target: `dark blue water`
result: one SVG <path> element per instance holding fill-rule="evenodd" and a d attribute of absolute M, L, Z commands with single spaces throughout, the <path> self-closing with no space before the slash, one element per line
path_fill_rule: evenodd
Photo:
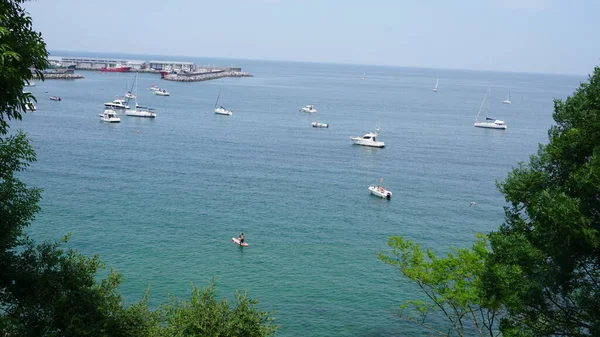
<path fill-rule="evenodd" d="M 71 245 L 86 254 L 100 253 L 101 258 L 126 276 L 121 290 L 127 302 L 139 299 L 150 285 L 153 305 L 165 300 L 169 294 L 187 298 L 192 283 L 202 287 L 216 276 L 219 294 L 231 298 L 235 289 L 248 290 L 250 296 L 261 300 L 261 309 L 275 310 L 280 336 L 418 336 L 423 334 L 413 325 L 395 318 L 391 312 L 405 299 L 415 297 L 415 288 L 377 258 L 389 235 L 402 235 L 442 253 L 452 246 L 469 246 L 476 232 L 490 231 L 502 223 L 504 201 L 494 184 L 520 161 L 525 161 L 545 139 L 551 122 L 552 98 L 565 98 L 584 78 L 547 75 L 247 61 L 196 61 L 241 67 L 256 77 L 194 83 L 165 82 L 150 74 L 139 75 L 139 102 L 157 108 L 158 116 L 154 121 L 121 115 L 122 123 L 110 125 L 98 122 L 103 103 L 123 93 L 134 74 L 82 72 L 86 79 L 74 81 L 48 81 L 30 89 L 38 98 L 38 110 L 12 126 L 26 130 L 36 147 L 39 159 L 23 177 L 29 184 L 43 188 L 42 210 L 30 230 L 36 239 L 54 239 L 72 232 Z M 493 117 L 507 121 L 507 131 L 479 129 L 471 125 L 491 80 Z M 387 148 L 376 149 L 352 146 L 348 138 L 373 131 L 378 123 Z M 382 179 L 395 196 L 389 201 L 371 196 L 366 188 Z M 231 117 L 211 113 L 219 88 L 223 87 L 224 106 L 234 111 Z M 155 83 L 171 92 L 171 97 L 155 96 L 146 88 Z M 241 249 L 230 241 L 243 230 L 250 247 Z M 314 104 L 319 111 L 316 117 L 297 110 L 306 104 Z M 309 125 L 317 117 L 331 128 L 315 129 Z M 510 88 L 513 105 L 501 104 Z M 61 103 L 46 99 L 50 94 L 64 98 Z M 436 78 L 440 78 L 439 93 L 432 92 Z"/>

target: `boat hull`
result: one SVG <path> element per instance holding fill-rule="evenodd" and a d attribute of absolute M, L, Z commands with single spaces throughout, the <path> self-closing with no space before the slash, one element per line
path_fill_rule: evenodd
<path fill-rule="evenodd" d="M 504 124 L 498 124 L 490 122 L 475 122 L 474 125 L 476 127 L 482 128 L 497 129 L 503 129 L 503 130 L 507 129 L 507 126 Z"/>
<path fill-rule="evenodd" d="M 372 194 L 381 198 L 387 199 L 391 199 L 392 195 L 392 192 L 387 190 L 384 188 L 380 186 L 370 186 L 369 189 L 371 193 Z"/>
<path fill-rule="evenodd" d="M 128 116 L 144 118 L 156 118 L 156 114 L 152 112 L 148 112 L 132 111 L 127 111 L 125 114 Z"/>
<path fill-rule="evenodd" d="M 352 141 L 354 145 L 366 146 L 370 147 L 381 148 L 385 147 L 385 146 L 384 142 L 366 140 L 361 137 L 351 137 L 351 141 Z"/>
<path fill-rule="evenodd" d="M 301 110 L 302 112 L 311 113 L 316 113 L 317 111 L 316 109 L 312 109 L 302 108 Z"/>
<path fill-rule="evenodd" d="M 99 70 L 102 72 L 129 72 L 131 68 L 132 67 L 122 67 L 108 68 L 104 67 Z"/>
<path fill-rule="evenodd" d="M 511 104 L 511 101 L 509 100 L 504 100 L 503 103 L 506 104 Z"/>
<path fill-rule="evenodd" d="M 125 106 L 109 104 L 106 103 L 104 104 L 106 108 L 115 109 L 129 109 L 129 106 Z"/>
<path fill-rule="evenodd" d="M 228 116 L 232 115 L 232 112 L 226 109 L 218 108 L 217 107 L 214 111 L 215 114 L 224 115 L 228 115 Z"/>
<path fill-rule="evenodd" d="M 312 125 L 312 127 L 317 128 L 328 128 L 329 126 L 329 125 L 325 123 L 313 122 Z"/>

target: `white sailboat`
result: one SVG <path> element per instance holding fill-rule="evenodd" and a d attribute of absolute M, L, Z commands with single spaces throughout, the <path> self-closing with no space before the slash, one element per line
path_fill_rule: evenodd
<path fill-rule="evenodd" d="M 227 109 L 222 106 L 222 102 L 220 105 L 219 102 L 221 97 L 222 89 L 224 88 L 221 88 L 217 97 L 217 101 L 216 99 L 214 110 L 215 114 L 224 115 L 228 115 L 228 116 L 232 115 L 232 111 L 231 111 Z"/>
<path fill-rule="evenodd" d="M 439 79 L 440 78 L 436 79 L 436 83 L 434 88 L 433 91 L 433 92 L 437 92 L 438 91 Z"/>
<path fill-rule="evenodd" d="M 363 75 L 361 79 L 364 80 L 366 79 L 366 73 L 367 72 L 363 73 Z"/>
<path fill-rule="evenodd" d="M 510 91 L 509 89 L 507 99 L 502 102 L 505 104 L 509 104 L 513 103 L 511 101 L 510 95 Z"/>
<path fill-rule="evenodd" d="M 487 102 L 487 111 L 491 111 L 489 102 L 488 98 L 491 94 L 491 85 L 490 85 L 482 102 L 475 120 L 474 125 L 476 127 L 496 129 L 507 129 L 507 126 L 504 121 L 489 117 L 486 117 L 485 121 L 479 121 L 479 117 L 481 113 L 486 102 Z"/>
<path fill-rule="evenodd" d="M 151 118 L 156 118 L 156 114 L 153 110 L 152 108 L 144 107 L 139 105 L 137 99 L 138 98 L 135 98 L 135 109 L 126 110 L 126 111 L 125 115 L 134 117 Z M 135 95 L 132 97 L 137 97 L 138 90 L 137 89 L 137 72 L 134 80 L 135 84 Z"/>

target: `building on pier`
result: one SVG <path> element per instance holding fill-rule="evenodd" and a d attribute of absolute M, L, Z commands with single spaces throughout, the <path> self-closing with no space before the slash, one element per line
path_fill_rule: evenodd
<path fill-rule="evenodd" d="M 193 71 L 194 67 L 194 62 L 172 61 L 150 61 L 148 65 L 150 69 L 156 70 L 167 71 Z"/>

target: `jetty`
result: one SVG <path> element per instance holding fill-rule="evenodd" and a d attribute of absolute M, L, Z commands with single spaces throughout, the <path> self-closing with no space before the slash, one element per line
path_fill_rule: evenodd
<path fill-rule="evenodd" d="M 161 78 L 170 81 L 191 82 L 204 81 L 228 77 L 252 77 L 252 75 L 241 70 L 241 68 L 229 67 L 218 67 L 214 65 L 201 65 L 186 61 L 159 61 L 153 60 L 149 61 L 105 58 L 79 57 L 53 56 L 49 56 L 48 61 L 53 68 L 66 68 L 73 70 L 133 72 L 160 74 Z"/>
<path fill-rule="evenodd" d="M 49 70 L 42 71 L 45 80 L 52 79 L 56 79 L 71 80 L 84 78 L 84 76 L 80 74 L 75 73 L 73 69 L 53 69 Z M 39 79 L 39 76 L 34 72 L 32 72 L 34 78 Z"/>
<path fill-rule="evenodd" d="M 211 71 L 196 73 L 182 73 L 162 74 L 161 78 L 167 80 L 171 81 L 190 82 L 194 82 L 212 80 L 221 78 L 226 77 L 252 77 L 252 75 L 248 73 L 240 71 L 242 69 L 236 70 L 228 69 L 226 70 L 222 69 L 217 71 Z"/>

